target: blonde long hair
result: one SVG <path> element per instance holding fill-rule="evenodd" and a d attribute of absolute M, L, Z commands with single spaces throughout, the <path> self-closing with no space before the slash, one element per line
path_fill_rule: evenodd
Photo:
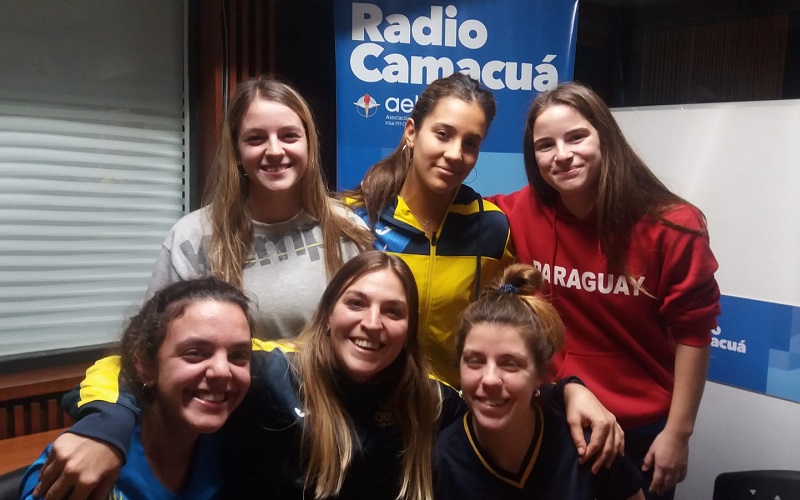
<path fill-rule="evenodd" d="M 308 169 L 300 181 L 301 204 L 304 210 L 319 221 L 322 228 L 326 270 L 329 279 L 343 264 L 340 242 L 343 238 L 351 239 L 361 251 L 371 246 L 372 238 L 368 231 L 338 213 L 326 187 L 320 163 L 319 141 L 316 126 L 309 105 L 297 91 L 287 84 L 266 76 L 241 82 L 232 97 L 222 128 L 221 136 L 213 166 L 214 180 L 208 183 L 206 199 L 210 204 L 211 237 L 207 257 L 211 274 L 237 286 L 242 287 L 242 271 L 245 260 L 251 254 L 254 237 L 252 219 L 248 203 L 250 192 L 248 180 L 240 175 L 237 142 L 242 121 L 252 102 L 256 99 L 262 99 L 283 104 L 296 113 L 303 123 L 308 142 Z"/>
<path fill-rule="evenodd" d="M 399 356 L 401 365 L 399 378 L 392 392 L 388 397 L 388 408 L 401 430 L 403 444 L 402 455 L 402 477 L 397 499 L 424 500 L 432 498 L 431 452 L 442 403 L 441 393 L 429 378 L 430 368 L 420 349 L 418 339 L 418 294 L 413 275 L 407 265 L 398 257 L 376 251 L 368 251 L 347 262 L 333 278 L 323 294 L 318 308 L 311 321 L 298 336 L 299 351 L 293 360 L 301 385 L 301 395 L 306 411 L 303 439 L 306 452 L 305 483 L 314 489 L 314 497 L 320 499 L 338 495 L 359 442 L 335 384 L 335 365 L 327 326 L 335 304 L 351 284 L 363 276 L 380 270 L 391 270 L 404 284 L 409 314 L 406 344 Z"/>

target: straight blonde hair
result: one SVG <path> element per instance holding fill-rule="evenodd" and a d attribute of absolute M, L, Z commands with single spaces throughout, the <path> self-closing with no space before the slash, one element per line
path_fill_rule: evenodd
<path fill-rule="evenodd" d="M 431 454 L 442 404 L 442 397 L 436 383 L 429 379 L 430 368 L 420 349 L 418 339 L 418 294 L 413 275 L 407 265 L 398 257 L 376 251 L 368 251 L 347 262 L 333 278 L 323 294 L 319 306 L 310 322 L 298 336 L 299 352 L 292 361 L 300 382 L 300 390 L 306 413 L 303 437 L 306 464 L 305 477 L 306 485 L 314 489 L 314 498 L 321 499 L 338 495 L 359 442 L 335 384 L 335 363 L 331 349 L 328 322 L 336 303 L 351 284 L 365 275 L 382 270 L 391 270 L 404 284 L 409 314 L 406 344 L 395 363 L 401 363 L 400 375 L 388 399 L 388 408 L 401 430 L 403 446 L 402 453 L 402 474 L 397 499 L 427 500 L 432 498 L 432 475 Z"/>
<path fill-rule="evenodd" d="M 361 251 L 372 245 L 372 236 L 367 230 L 337 212 L 336 206 L 341 204 L 330 197 L 321 171 L 318 133 L 310 107 L 303 97 L 293 88 L 287 84 L 266 76 L 241 82 L 232 97 L 222 128 L 221 137 L 212 169 L 214 180 L 207 183 L 208 189 L 206 199 L 210 204 L 211 237 L 207 255 L 209 268 L 212 275 L 241 287 L 244 261 L 251 255 L 254 239 L 252 219 L 248 203 L 250 193 L 248 180 L 240 172 L 240 163 L 236 146 L 242 121 L 250 106 L 258 98 L 283 104 L 295 112 L 303 123 L 308 145 L 308 168 L 300 181 L 301 204 L 304 210 L 319 221 L 323 235 L 326 272 L 329 280 L 343 264 L 343 260 L 340 243 L 343 238 L 349 238 Z"/>

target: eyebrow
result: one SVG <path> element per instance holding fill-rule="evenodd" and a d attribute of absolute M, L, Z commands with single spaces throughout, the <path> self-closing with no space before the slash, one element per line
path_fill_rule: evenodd
<path fill-rule="evenodd" d="M 517 352 L 508 352 L 510 353 L 505 353 L 500 355 L 499 357 L 500 359 L 509 358 L 513 358 L 514 360 L 523 361 L 527 363 L 529 358 L 526 354 Z"/>
<path fill-rule="evenodd" d="M 359 290 L 355 290 L 351 288 L 347 290 L 342 294 L 342 299 L 348 295 L 354 295 L 358 298 L 364 299 L 368 299 L 373 300 L 368 295 L 363 292 Z M 406 300 L 399 300 L 392 299 L 383 302 L 391 305 L 401 305 L 407 308 L 408 306 Z"/>
<path fill-rule="evenodd" d="M 179 342 L 176 345 L 177 348 L 183 348 L 194 345 L 198 345 L 204 347 L 216 345 L 215 343 L 203 337 L 199 336 L 192 336 Z M 248 340 L 234 343 L 232 347 L 236 348 L 240 348 L 244 347 L 249 349 L 252 345 L 252 341 L 248 335 Z"/>
<path fill-rule="evenodd" d="M 305 132 L 305 128 L 303 126 L 290 124 L 291 125 L 286 125 L 282 126 L 277 129 L 279 132 L 286 131 Z M 256 126 L 255 127 L 243 128 L 240 133 L 240 135 L 249 132 L 257 131 L 258 132 L 262 132 L 266 129 Z"/>
<path fill-rule="evenodd" d="M 431 128 L 434 128 L 438 126 L 446 128 L 451 131 L 455 131 L 456 127 L 446 122 L 434 122 L 431 124 Z M 484 134 L 474 133 L 469 133 L 465 135 L 473 137 L 483 138 L 485 134 L 485 131 Z"/>
<path fill-rule="evenodd" d="M 524 361 L 528 359 L 528 357 L 526 354 L 517 352 L 508 352 L 499 354 L 497 359 L 511 358 Z M 467 355 L 474 355 L 476 354 L 485 356 L 485 353 L 481 351 L 473 349 L 464 349 L 462 352 L 462 356 Z"/>
<path fill-rule="evenodd" d="M 566 135 L 571 134 L 577 132 L 590 132 L 590 129 L 587 127 L 575 127 L 577 128 L 570 129 L 566 131 L 563 135 Z M 544 140 L 548 139 L 552 139 L 552 136 L 546 135 L 537 139 L 534 139 L 534 143 Z"/>

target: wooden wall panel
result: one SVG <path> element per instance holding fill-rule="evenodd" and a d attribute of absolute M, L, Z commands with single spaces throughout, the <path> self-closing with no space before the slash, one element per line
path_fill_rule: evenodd
<path fill-rule="evenodd" d="M 0 376 L 0 440 L 18 437 L 64 427 L 70 425 L 72 421 L 66 414 L 61 405 L 61 397 L 83 379 L 89 362 L 66 366 L 33 370 Z"/>
<path fill-rule="evenodd" d="M 193 188 L 190 194 L 190 208 L 195 209 L 200 206 L 210 168 L 215 154 L 228 97 L 240 81 L 266 74 L 274 74 L 274 34 L 275 0 L 208 0 L 189 3 L 189 85 L 191 166 L 193 173 Z"/>
<path fill-rule="evenodd" d="M 683 103 L 780 99 L 783 93 L 784 68 L 789 22 L 786 14 L 651 31 L 644 36 L 642 64 L 641 101 L 654 104 L 679 102 Z"/>

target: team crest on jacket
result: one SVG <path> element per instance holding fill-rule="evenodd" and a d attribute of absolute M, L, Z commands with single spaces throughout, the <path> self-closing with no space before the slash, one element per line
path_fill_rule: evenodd
<path fill-rule="evenodd" d="M 396 423 L 392 412 L 389 408 L 388 404 L 384 403 L 378 409 L 375 414 L 375 420 L 378 427 L 386 427 L 394 425 Z"/>

